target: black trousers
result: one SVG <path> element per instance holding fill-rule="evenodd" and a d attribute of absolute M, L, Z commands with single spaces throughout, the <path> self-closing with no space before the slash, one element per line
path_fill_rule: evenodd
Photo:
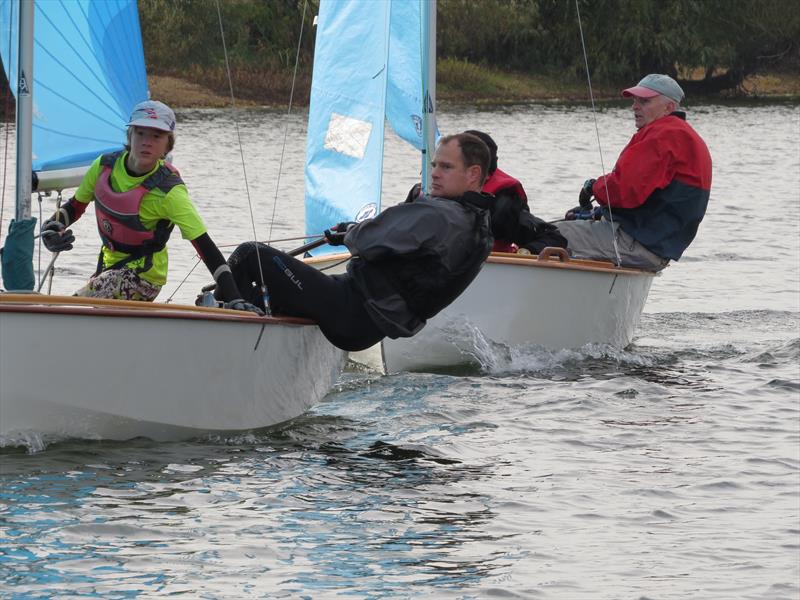
<path fill-rule="evenodd" d="M 235 281 L 245 300 L 263 309 L 264 305 L 261 289 L 262 273 L 268 292 L 271 311 L 275 314 L 308 318 L 317 322 L 325 337 L 334 345 L 346 351 L 358 351 L 369 347 L 380 341 L 384 336 L 369 316 L 364 307 L 365 299 L 348 274 L 328 275 L 291 256 L 262 243 L 247 242 L 238 246 L 227 260 Z"/>

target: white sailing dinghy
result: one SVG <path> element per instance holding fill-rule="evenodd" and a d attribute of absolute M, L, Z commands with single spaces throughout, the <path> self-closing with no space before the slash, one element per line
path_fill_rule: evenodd
<path fill-rule="evenodd" d="M 208 433 L 239 432 L 268 426 L 296 417 L 321 400 L 341 373 L 345 354 L 328 343 L 316 325 L 304 319 L 259 317 L 251 313 L 214 308 L 55 296 L 13 290 L 33 288 L 33 220 L 30 215 L 31 179 L 38 179 L 38 190 L 76 186 L 85 167 L 100 153 L 123 147 L 127 118 L 136 103 L 146 98 L 146 82 L 136 0 L 76 0 L 68 2 L 1 0 L 0 5 L 0 44 L 9 81 L 17 84 L 17 215 L 4 241 L 3 268 L 4 285 L 13 292 L 0 293 L 0 446 L 27 443 L 33 434 L 44 439 L 74 437 L 122 440 L 142 436 L 161 441 L 185 439 Z"/>
<path fill-rule="evenodd" d="M 388 121 L 400 137 L 422 151 L 423 183 L 427 183 L 427 171 L 435 134 L 435 0 L 388 0 L 372 3 L 321 0 L 310 109 L 306 174 L 306 233 L 310 236 L 340 221 L 359 221 L 380 211 L 384 119 Z M 652 283 L 653 273 L 617 267 L 611 263 L 570 259 L 563 250 L 554 248 L 535 256 L 492 253 L 477 278 L 457 300 L 429 321 L 423 330 L 412 338 L 385 339 L 381 346 L 355 358 L 372 365 L 382 362 L 387 372 L 439 368 L 478 363 L 483 348 L 497 344 L 507 347 L 533 345 L 551 349 L 576 348 L 592 343 L 624 347 L 631 341 Z M 308 259 L 320 268 L 346 259 L 348 255 L 326 255 Z"/>

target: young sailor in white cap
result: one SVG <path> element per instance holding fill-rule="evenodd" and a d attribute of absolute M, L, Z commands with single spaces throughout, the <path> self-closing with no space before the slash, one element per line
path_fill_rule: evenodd
<path fill-rule="evenodd" d="M 75 238 L 68 226 L 81 217 L 90 202 L 94 201 L 98 230 L 102 243 L 96 270 L 86 285 L 74 294 L 80 296 L 132 300 L 153 301 L 166 281 L 168 268 L 167 240 L 176 224 L 184 239 L 189 240 L 214 277 L 222 298 L 229 308 L 260 311 L 242 299 L 223 256 L 208 234 L 204 224 L 177 169 L 164 159 L 174 146 L 176 122 L 174 113 L 166 104 L 156 101 L 146 101 L 135 105 L 127 125 L 127 143 L 124 150 L 99 156 L 89 168 L 76 192 L 42 227 L 42 241 L 53 252 L 70 250 Z"/>

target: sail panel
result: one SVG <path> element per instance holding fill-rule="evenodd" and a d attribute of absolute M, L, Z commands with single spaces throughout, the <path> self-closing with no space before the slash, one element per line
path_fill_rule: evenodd
<path fill-rule="evenodd" d="M 359 220 L 377 214 L 380 206 L 390 9 L 391 3 L 387 0 L 368 2 L 352 2 L 340 0 L 322 0 L 318 20 L 307 138 L 307 152 L 305 174 L 305 211 L 306 235 L 318 235 L 338 222 Z M 314 253 L 331 252 L 330 247 L 324 246 Z"/>
<path fill-rule="evenodd" d="M 390 41 L 386 109 L 386 117 L 396 134 L 401 138 L 419 150 L 423 149 L 423 82 L 422 45 L 423 41 L 422 2 L 427 0 L 394 0 L 391 7 Z"/>
<path fill-rule="evenodd" d="M 147 81 L 136 0 L 48 0 L 36 2 L 34 21 L 34 47 L 33 170 L 42 171 L 87 165 L 102 153 L 122 148 L 125 143 L 126 124 L 134 105 L 148 98 Z M 0 53 L 9 82 L 17 82 L 17 62 L 18 44 L 17 33 L 18 9 L 16 0 L 0 0 Z"/>

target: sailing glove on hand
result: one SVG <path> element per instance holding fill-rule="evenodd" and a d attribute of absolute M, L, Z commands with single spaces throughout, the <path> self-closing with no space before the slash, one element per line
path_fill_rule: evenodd
<path fill-rule="evenodd" d="M 71 250 L 75 239 L 72 230 L 66 228 L 66 226 L 58 221 L 52 220 L 48 220 L 43 224 L 40 237 L 46 248 L 51 252 L 61 252 Z"/>
<path fill-rule="evenodd" d="M 406 198 L 404 202 L 409 203 L 415 201 L 421 194 L 421 184 L 416 182 L 409 191 Z"/>
<path fill-rule="evenodd" d="M 564 220 L 574 220 L 582 218 L 580 215 L 585 212 L 581 206 L 577 206 L 567 211 L 564 217 Z"/>
<path fill-rule="evenodd" d="M 330 229 L 324 230 L 324 236 L 329 245 L 334 246 L 343 245 L 346 234 L 357 223 L 353 222 L 341 222 Z"/>
<path fill-rule="evenodd" d="M 587 210 L 591 208 L 593 193 L 592 189 L 596 179 L 587 179 L 584 183 L 579 194 L 579 204 L 582 209 Z"/>
<path fill-rule="evenodd" d="M 600 220 L 603 215 L 603 209 L 599 206 L 585 208 L 581 206 L 577 206 L 567 211 L 563 220 Z"/>
<path fill-rule="evenodd" d="M 256 314 L 262 316 L 264 315 L 264 311 L 260 308 L 240 298 L 234 300 L 230 302 L 224 303 L 224 308 L 232 310 L 237 310 L 251 312 Z"/>

